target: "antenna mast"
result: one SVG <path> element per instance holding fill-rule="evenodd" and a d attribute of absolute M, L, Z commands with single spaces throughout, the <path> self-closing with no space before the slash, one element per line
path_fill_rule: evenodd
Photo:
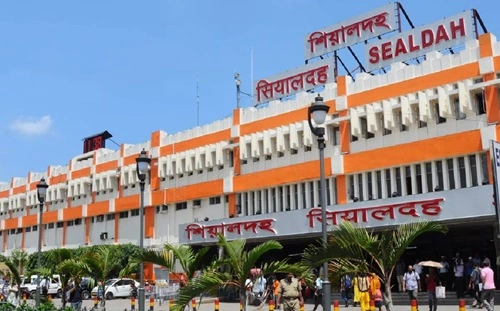
<path fill-rule="evenodd" d="M 237 71 L 234 75 L 234 77 L 236 85 L 236 99 L 237 109 L 241 108 L 240 107 L 240 103 L 241 95 L 240 96 L 241 91 L 240 89 L 241 81 L 239 77 L 239 73 Z"/>
<path fill-rule="evenodd" d="M 199 85 L 198 80 L 197 78 L 196 85 L 196 89 L 197 105 L 197 126 L 201 125 L 200 124 L 200 108 L 199 91 Z"/>

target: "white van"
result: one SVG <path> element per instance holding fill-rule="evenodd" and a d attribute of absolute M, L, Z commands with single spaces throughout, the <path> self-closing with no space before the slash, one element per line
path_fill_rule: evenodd
<path fill-rule="evenodd" d="M 44 281 L 47 282 L 48 291 L 48 295 L 55 297 L 61 298 L 63 293 L 62 286 L 60 280 L 60 275 L 55 274 L 50 278 L 48 278 Z M 32 275 L 28 278 L 23 277 L 22 282 L 20 287 L 26 289 L 30 293 L 31 297 L 36 297 L 36 291 L 38 275 Z M 42 279 L 42 286 L 44 283 Z"/>

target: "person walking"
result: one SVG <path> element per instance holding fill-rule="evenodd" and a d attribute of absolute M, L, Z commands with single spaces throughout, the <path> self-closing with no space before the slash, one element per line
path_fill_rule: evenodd
<path fill-rule="evenodd" d="M 487 311 L 494 311 L 494 303 L 495 289 L 496 289 L 494 281 L 494 271 L 490 267 L 490 262 L 485 260 L 483 263 L 483 267 L 481 271 L 481 276 L 483 287 L 483 291 L 482 295 L 483 305 L 486 307 Z"/>
<path fill-rule="evenodd" d="M 457 253 L 454 262 L 454 268 L 455 284 L 456 294 L 458 299 L 464 298 L 465 296 L 465 288 L 464 268 L 465 270 L 464 262 L 459 253 Z"/>
<path fill-rule="evenodd" d="M 314 306 L 313 311 L 316 311 L 317 307 L 322 303 L 323 294 L 322 285 L 322 279 L 321 279 L 319 274 L 316 274 L 317 277 L 315 281 L 314 296 Z"/>
<path fill-rule="evenodd" d="M 420 291 L 420 278 L 418 274 L 413 271 L 412 265 L 408 266 L 408 270 L 404 275 L 403 280 L 404 284 L 403 285 L 403 289 L 408 292 L 408 293 L 410 300 L 416 300 L 418 306 L 418 291 Z"/>
<path fill-rule="evenodd" d="M 370 309 L 370 288 L 371 278 L 369 273 L 361 273 L 357 278 L 357 285 L 359 292 L 359 300 L 361 308 L 361 311 L 369 311 Z"/>
<path fill-rule="evenodd" d="M 405 271 L 405 266 L 404 262 L 400 260 L 401 261 L 398 261 L 395 268 L 398 285 L 398 292 L 403 292 L 403 278 Z"/>
<path fill-rule="evenodd" d="M 304 302 L 301 292 L 301 286 L 297 278 L 294 278 L 293 273 L 288 273 L 286 278 L 281 280 L 279 288 L 278 293 L 276 308 L 280 309 L 280 305 L 281 297 L 283 300 L 283 311 L 300 311 L 300 304 Z"/>
<path fill-rule="evenodd" d="M 341 277 L 341 295 L 344 301 L 345 305 L 345 307 L 348 307 L 350 298 L 351 297 L 352 283 L 351 277 L 347 274 Z"/>
<path fill-rule="evenodd" d="M 70 291 L 70 298 L 69 300 L 73 309 L 77 311 L 80 310 L 82 303 L 82 299 L 81 292 L 82 294 L 82 289 L 80 285 L 80 281 L 76 278 L 73 285 L 73 287 Z"/>
<path fill-rule="evenodd" d="M 358 284 L 357 276 L 356 274 L 352 280 L 353 290 L 353 307 L 360 306 L 360 294 Z"/>
<path fill-rule="evenodd" d="M 437 306 L 436 287 L 439 283 L 440 284 L 435 268 L 430 268 L 429 273 L 426 277 L 426 282 L 427 288 L 426 286 L 428 300 L 429 310 L 430 311 L 437 311 Z"/>
<path fill-rule="evenodd" d="M 481 274 L 481 270 L 478 263 L 474 262 L 473 264 L 474 268 L 470 276 L 470 278 L 468 286 L 474 300 L 471 306 L 474 307 L 478 306 L 478 307 L 482 308 L 483 306 L 481 298 L 482 284 Z"/>

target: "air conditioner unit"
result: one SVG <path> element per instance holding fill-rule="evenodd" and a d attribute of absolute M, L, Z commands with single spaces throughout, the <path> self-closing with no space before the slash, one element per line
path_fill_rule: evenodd
<path fill-rule="evenodd" d="M 104 232 L 100 233 L 100 239 L 103 240 L 107 240 L 108 236 L 108 233 L 107 232 Z"/>

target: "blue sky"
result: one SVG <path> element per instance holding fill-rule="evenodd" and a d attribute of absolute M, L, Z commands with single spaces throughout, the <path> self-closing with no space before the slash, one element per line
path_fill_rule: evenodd
<path fill-rule="evenodd" d="M 206 124 L 231 115 L 235 105 L 234 71 L 240 72 L 243 91 L 251 93 L 251 51 L 253 47 L 254 79 L 262 78 L 302 65 L 304 61 L 304 38 L 305 34 L 379 7 L 389 1 L 266 0 L 238 1 L 181 0 L 177 1 L 138 1 L 120 0 L 98 1 L 47 1 L 4 1 L 0 6 L 0 101 L 0 181 L 9 181 L 12 176 L 26 177 L 29 171 L 38 172 L 45 171 L 48 165 L 66 165 L 70 159 L 82 152 L 82 138 L 104 130 L 111 131 L 116 142 L 136 144 L 148 140 L 151 132 L 159 129 L 172 133 L 195 127 L 197 123 L 196 87 L 198 80 L 200 100 L 200 124 Z M 474 7 L 478 10 L 490 32 L 500 35 L 498 16 L 500 1 L 402 0 L 402 4 L 416 26 L 431 22 Z M 242 107 L 251 106 L 251 99 L 243 97 Z M 340 55 L 354 68 L 345 50 Z M 107 147 L 118 148 L 108 141 Z M 357 53 L 364 60 L 365 54 Z"/>

